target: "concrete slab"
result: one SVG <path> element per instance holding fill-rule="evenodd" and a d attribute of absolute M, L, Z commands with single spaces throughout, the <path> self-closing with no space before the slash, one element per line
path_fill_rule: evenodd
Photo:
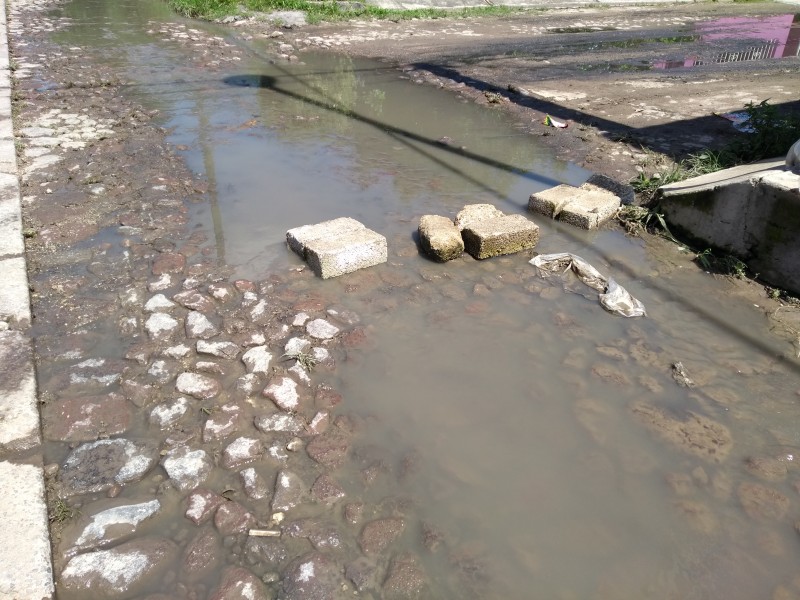
<path fill-rule="evenodd" d="M 54 594 L 53 576 L 43 475 L 41 467 L 28 464 L 18 464 L 2 461 L 0 465 L 0 480 L 5 491 L 0 505 L 0 598 L 11 600 L 32 600 L 51 599 Z"/>
<path fill-rule="evenodd" d="M 539 237 L 539 229 L 537 225 L 521 215 L 509 215 L 475 222 L 471 224 L 462 231 L 466 250 L 470 255 L 479 260 L 496 256 L 510 254 L 535 247 Z"/>
<path fill-rule="evenodd" d="M 344 217 L 315 224 L 303 226 L 291 229 L 287 233 L 287 243 L 292 250 L 303 258 L 306 259 L 305 247 L 310 243 L 316 240 L 326 238 L 330 238 L 356 231 L 366 229 L 364 225 L 356 220 L 348 217 Z"/>
<path fill-rule="evenodd" d="M 464 252 L 464 244 L 460 230 L 449 218 L 436 215 L 424 215 L 420 220 L 418 231 L 420 238 L 420 244 L 426 254 L 441 262 L 445 262 L 459 257 Z"/>
<path fill-rule="evenodd" d="M 335 277 L 369 267 L 384 263 L 388 260 L 388 250 L 386 237 L 366 228 L 350 232 L 329 237 L 313 240 L 306 245 L 307 262 L 315 273 L 324 279 Z"/>
<path fill-rule="evenodd" d="M 0 457 L 9 458 L 9 454 L 24 452 L 38 447 L 41 442 L 38 406 L 36 400 L 36 388 L 31 343 L 27 336 L 18 331 L 0 331 Z"/>
<path fill-rule="evenodd" d="M 619 196 L 607 190 L 592 184 L 585 184 L 579 188 L 567 184 L 563 184 L 546 190 L 532 194 L 529 199 L 528 210 L 548 216 L 584 229 L 594 229 L 609 220 L 615 214 L 621 203 Z"/>
<path fill-rule="evenodd" d="M 22 224 L 20 204 L 19 183 L 16 175 L 0 173 L 0 258 L 19 256 L 23 254 L 24 248 L 22 233 Z"/>
<path fill-rule="evenodd" d="M 467 205 L 456 215 L 455 224 L 461 232 L 470 225 L 477 222 L 504 216 L 504 213 L 491 204 L 474 204 Z"/>
<path fill-rule="evenodd" d="M 28 282 L 24 256 L 0 260 L 0 280 L 4 283 L 0 287 L 0 321 L 6 321 L 16 329 L 23 329 L 29 327 L 31 319 Z"/>
<path fill-rule="evenodd" d="M 667 197 L 713 190 L 723 186 L 749 182 L 752 177 L 766 174 L 778 170 L 782 171 L 785 164 L 785 159 L 770 159 L 746 165 L 742 165 L 673 183 L 660 187 L 659 192 L 662 197 Z"/>

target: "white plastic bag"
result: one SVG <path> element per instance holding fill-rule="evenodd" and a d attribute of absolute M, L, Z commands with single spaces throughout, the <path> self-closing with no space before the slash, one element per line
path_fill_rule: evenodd
<path fill-rule="evenodd" d="M 538 268 L 543 277 L 555 273 L 562 273 L 571 269 L 581 281 L 599 292 L 599 301 L 606 310 L 625 317 L 633 317 L 646 316 L 646 311 L 644 305 L 630 294 L 613 279 L 605 277 L 590 264 L 579 256 L 569 253 L 554 253 L 556 254 L 538 255 L 528 262 Z"/>

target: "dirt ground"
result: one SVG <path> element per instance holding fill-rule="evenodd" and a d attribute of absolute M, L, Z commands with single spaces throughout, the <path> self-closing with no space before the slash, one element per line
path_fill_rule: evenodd
<path fill-rule="evenodd" d="M 732 36 L 724 29 L 725 19 L 699 35 L 698 24 L 733 17 L 789 15 L 795 11 L 790 5 L 774 3 L 741 4 L 712 3 L 641 7 L 602 7 L 529 12 L 505 17 L 399 22 L 356 22 L 307 26 L 286 32 L 275 44 L 293 44 L 295 57 L 285 45 L 280 51 L 302 60 L 303 50 L 321 49 L 380 59 L 400 66 L 413 81 L 437 85 L 495 109 L 507 111 L 523 130 L 545 138 L 561 157 L 624 182 L 645 170 L 648 174 L 703 148 L 721 148 L 740 133 L 716 113 L 741 110 L 746 103 L 766 100 L 787 110 L 800 113 L 800 59 L 795 57 L 713 63 L 726 53 L 745 50 L 754 43 L 743 39 L 741 29 Z M 254 35 L 269 35 L 275 27 L 251 21 L 241 28 Z M 545 114 L 570 124 L 565 130 L 543 125 Z M 683 67 L 689 59 L 707 61 L 703 66 Z M 798 35 L 796 15 L 793 35 Z"/>

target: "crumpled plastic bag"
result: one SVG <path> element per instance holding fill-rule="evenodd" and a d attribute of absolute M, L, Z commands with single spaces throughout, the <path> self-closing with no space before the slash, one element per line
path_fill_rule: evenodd
<path fill-rule="evenodd" d="M 590 264 L 579 256 L 569 253 L 556 253 L 554 254 L 538 255 L 528 262 L 538 268 L 543 276 L 555 273 L 561 274 L 571 269 L 582 282 L 599 292 L 599 300 L 602 306 L 610 312 L 626 317 L 633 317 L 646 316 L 645 306 L 637 299 L 632 296 L 612 278 L 606 278 Z"/>

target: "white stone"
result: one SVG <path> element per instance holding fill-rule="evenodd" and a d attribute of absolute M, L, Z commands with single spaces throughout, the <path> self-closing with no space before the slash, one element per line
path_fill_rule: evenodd
<path fill-rule="evenodd" d="M 292 325 L 296 327 L 300 327 L 304 326 L 307 321 L 309 320 L 310 316 L 304 312 L 296 314 L 293 320 Z"/>
<path fill-rule="evenodd" d="M 194 338 L 207 339 L 217 335 L 218 331 L 214 324 L 210 321 L 206 315 L 197 311 L 190 311 L 186 317 L 186 333 L 188 338 Z"/>
<path fill-rule="evenodd" d="M 277 406 L 283 410 L 291 412 L 297 409 L 299 405 L 299 396 L 297 390 L 297 383 L 289 377 L 281 377 L 276 381 L 267 386 L 263 392 L 264 396 L 270 398 Z"/>
<path fill-rule="evenodd" d="M 287 369 L 289 373 L 293 374 L 299 381 L 307 386 L 311 384 L 311 380 L 305 368 L 297 361 L 293 366 Z"/>
<path fill-rule="evenodd" d="M 164 310 L 168 310 L 175 307 L 177 305 L 164 295 L 159 293 L 150 298 L 144 306 L 144 311 L 149 313 L 160 312 Z"/>
<path fill-rule="evenodd" d="M 267 346 L 257 346 L 250 349 L 242 355 L 242 360 L 249 373 L 268 373 L 273 356 L 268 350 Z"/>
<path fill-rule="evenodd" d="M 179 322 L 171 316 L 165 313 L 153 313 L 148 319 L 145 324 L 145 328 L 151 337 L 157 339 L 168 335 L 177 329 Z"/>
<path fill-rule="evenodd" d="M 107 532 L 110 528 L 117 529 L 123 526 L 131 530 L 144 520 L 156 514 L 160 508 L 160 502 L 155 499 L 144 503 L 120 506 L 107 509 L 92 515 L 89 522 L 74 543 L 75 547 L 82 549 L 94 548 L 105 540 Z"/>
<path fill-rule="evenodd" d="M 167 273 L 163 273 L 158 280 L 148 283 L 148 291 L 153 292 L 166 290 L 172 286 L 172 280 L 171 275 Z"/>
<path fill-rule="evenodd" d="M 196 398 L 206 400 L 217 396 L 220 391 L 220 385 L 215 379 L 195 373 L 185 372 L 179 375 L 176 382 L 176 388 L 180 393 L 187 394 Z"/>
<path fill-rule="evenodd" d="M 311 347 L 311 342 L 303 338 L 293 337 L 287 341 L 285 346 L 284 351 L 287 355 L 294 355 L 305 352 Z"/>
<path fill-rule="evenodd" d="M 235 468 L 241 465 L 254 460 L 262 454 L 264 449 L 262 441 L 256 438 L 240 437 L 227 446 L 223 452 L 223 463 L 226 468 Z"/>
<path fill-rule="evenodd" d="M 283 432 L 296 434 L 302 432 L 305 427 L 305 422 L 299 417 L 293 414 L 279 413 L 269 415 L 257 418 L 255 422 L 256 427 L 261 431 L 265 433 L 274 432 Z"/>
<path fill-rule="evenodd" d="M 191 348 L 184 344 L 180 344 L 166 348 L 163 352 L 164 355 L 171 358 L 177 359 L 185 357 L 191 352 Z"/>
<path fill-rule="evenodd" d="M 181 397 L 173 401 L 160 404 L 154 407 L 151 411 L 149 418 L 150 423 L 162 429 L 169 428 L 181 419 L 187 412 L 191 403 L 186 397 Z"/>
<path fill-rule="evenodd" d="M 200 449 L 191 450 L 182 446 L 173 449 L 168 452 L 162 461 L 162 465 L 173 483 L 181 491 L 188 491 L 194 489 L 206 480 L 213 469 L 213 461 L 205 451 Z"/>
<path fill-rule="evenodd" d="M 338 333 L 340 329 L 324 319 L 316 319 L 306 324 L 306 330 L 309 335 L 317 339 L 324 340 L 334 338 Z"/>
<path fill-rule="evenodd" d="M 239 354 L 240 350 L 239 346 L 231 342 L 210 342 L 203 340 L 199 340 L 196 345 L 197 352 L 201 354 L 207 354 L 222 358 L 233 359 Z"/>

